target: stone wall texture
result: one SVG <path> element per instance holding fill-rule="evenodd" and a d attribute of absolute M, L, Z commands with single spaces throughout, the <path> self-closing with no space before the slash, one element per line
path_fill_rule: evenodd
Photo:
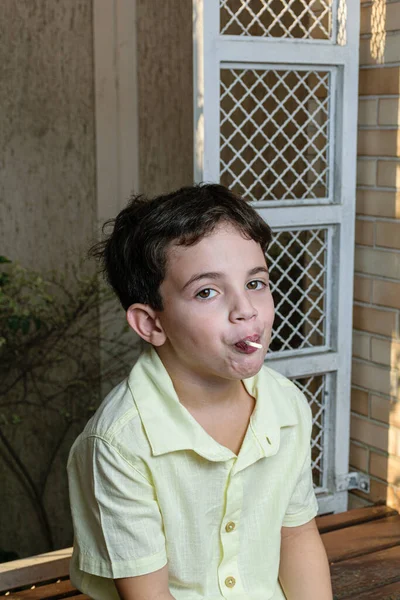
<path fill-rule="evenodd" d="M 93 235 L 96 215 L 92 0 L 1 0 L 0 8 L 0 253 L 25 266 L 43 272 L 53 270 L 67 274 L 76 270 L 80 257 Z M 27 407 L 23 422 L 29 422 L 29 428 L 4 427 L 7 436 L 36 484 L 46 509 L 53 535 L 53 548 L 70 546 L 72 539 L 65 466 L 69 448 L 77 433 L 72 427 L 62 441 L 50 473 L 46 473 L 46 461 L 55 451 L 65 422 L 59 413 L 42 412 L 39 408 Z M 50 550 L 49 543 L 27 492 L 17 476 L 18 468 L 7 456 L 3 442 L 0 442 L 0 549 L 18 553 L 21 557 Z"/>
<path fill-rule="evenodd" d="M 354 298 L 354 316 L 350 468 L 369 473 L 371 480 L 371 494 L 351 494 L 351 506 L 369 503 L 386 503 L 400 509 L 400 399 L 399 390 L 400 350 L 399 328 L 400 312 L 400 0 L 361 1 L 360 77 L 359 82 L 358 156 Z"/>
<path fill-rule="evenodd" d="M 0 213 L 1 253 L 18 260 L 24 265 L 42 270 L 63 268 L 76 261 L 77 256 L 93 232 L 95 212 L 94 98 L 93 75 L 92 0 L 2 0 L 0 7 Z"/>
<path fill-rule="evenodd" d="M 167 192 L 193 183 L 193 73 L 192 2 L 185 0 L 164 0 L 160 2 L 136 0 L 137 24 L 138 97 L 139 119 L 139 178 L 141 190 L 149 196 Z"/>

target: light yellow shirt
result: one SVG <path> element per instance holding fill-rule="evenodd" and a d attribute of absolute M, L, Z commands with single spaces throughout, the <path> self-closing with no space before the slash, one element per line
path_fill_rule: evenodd
<path fill-rule="evenodd" d="M 265 367 L 254 377 L 244 381 L 247 390 L 257 401 L 239 456 L 210 437 L 179 401 L 171 381 L 156 352 L 151 349 L 142 354 L 129 377 L 110 393 L 74 444 L 68 462 L 69 486 L 75 537 L 71 574 L 72 583 L 95 600 L 118 600 L 113 578 L 142 575 L 159 569 L 168 563 L 170 593 L 178 600 L 277 600 L 284 597 L 278 582 L 281 526 L 301 526 L 317 514 L 317 504 L 312 483 L 310 452 L 311 411 L 303 395 L 288 379 Z"/>

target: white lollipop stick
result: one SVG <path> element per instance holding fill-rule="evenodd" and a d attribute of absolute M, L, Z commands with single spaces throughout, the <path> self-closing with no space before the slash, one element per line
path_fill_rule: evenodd
<path fill-rule="evenodd" d="M 252 347 L 261 349 L 262 347 L 262 345 L 258 343 L 247 340 L 244 340 L 246 344 Z"/>

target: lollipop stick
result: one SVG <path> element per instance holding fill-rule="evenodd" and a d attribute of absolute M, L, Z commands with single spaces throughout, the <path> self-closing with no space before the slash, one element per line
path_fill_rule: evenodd
<path fill-rule="evenodd" d="M 261 349 L 262 347 L 262 345 L 258 343 L 247 340 L 244 340 L 247 345 L 252 347 Z"/>

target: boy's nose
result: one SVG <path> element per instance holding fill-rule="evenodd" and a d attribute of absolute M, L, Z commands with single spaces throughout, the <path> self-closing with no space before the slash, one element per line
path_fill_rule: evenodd
<path fill-rule="evenodd" d="M 251 303 L 249 298 L 245 296 L 238 296 L 233 303 L 232 308 L 230 312 L 230 320 L 232 321 L 249 320 L 258 315 L 258 312 L 255 307 Z"/>

